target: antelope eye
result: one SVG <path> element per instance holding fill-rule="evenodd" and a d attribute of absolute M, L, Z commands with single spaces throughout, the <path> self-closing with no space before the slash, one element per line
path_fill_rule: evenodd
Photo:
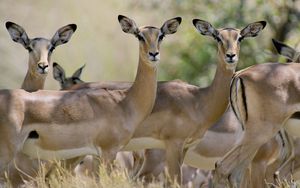
<path fill-rule="evenodd" d="M 30 52 L 34 51 L 33 50 L 29 45 L 26 49 Z"/>
<path fill-rule="evenodd" d="M 56 48 L 53 46 L 51 46 L 49 50 L 49 52 L 54 52 L 52 51 Z"/>
<path fill-rule="evenodd" d="M 162 41 L 164 37 L 164 35 L 160 35 L 158 41 Z"/>
<path fill-rule="evenodd" d="M 141 35 L 137 34 L 136 37 L 137 37 L 139 41 L 143 41 L 144 42 L 145 41 L 143 37 Z"/>
<path fill-rule="evenodd" d="M 221 38 L 218 36 L 216 36 L 215 38 L 219 44 L 219 42 L 222 42 Z"/>
<path fill-rule="evenodd" d="M 239 37 L 238 40 L 240 42 L 245 38 L 243 37 Z"/>

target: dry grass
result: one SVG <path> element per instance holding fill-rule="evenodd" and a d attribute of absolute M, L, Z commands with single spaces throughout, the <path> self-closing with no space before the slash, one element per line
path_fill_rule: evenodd
<path fill-rule="evenodd" d="M 90 175 L 80 174 L 82 175 L 76 175 L 62 167 L 60 163 L 56 163 L 57 168 L 56 168 L 49 178 L 44 178 L 46 174 L 45 166 L 41 166 L 40 170 L 37 177 L 30 177 L 31 181 L 27 181 L 23 188 L 30 188 L 34 187 L 41 188 L 49 188 L 47 187 L 56 188 L 66 188 L 64 187 L 71 188 L 141 188 L 145 187 L 150 188 L 159 188 L 164 187 L 164 182 L 160 181 L 161 182 L 152 182 L 146 185 L 140 180 L 135 181 L 130 178 L 126 170 L 116 167 L 113 168 L 109 174 L 106 168 L 101 165 L 98 171 L 96 176 Z M 12 187 L 8 178 L 4 187 L 6 188 L 10 188 Z M 173 188 L 178 188 L 179 186 L 174 185 Z"/>
<path fill-rule="evenodd" d="M 300 182 L 297 182 L 293 180 L 293 178 L 290 179 L 292 180 L 287 181 L 289 180 L 278 178 L 277 183 L 277 185 L 271 184 L 272 183 L 267 183 L 268 186 L 266 187 L 271 188 L 295 188 L 300 187 L 300 183 L 299 185 Z"/>
<path fill-rule="evenodd" d="M 166 186 L 166 182 L 162 181 L 158 181 L 145 184 L 142 180 L 134 180 L 129 176 L 127 171 L 122 168 L 115 166 L 109 174 L 107 168 L 102 165 L 98 168 L 97 175 L 84 174 L 76 175 L 65 168 L 59 162 L 55 162 L 57 167 L 51 175 L 47 178 L 45 178 L 47 172 L 46 167 L 42 165 L 39 172 L 37 177 L 29 177 L 30 181 L 26 181 L 26 184 L 21 188 L 31 188 L 35 187 L 40 188 L 66 188 L 64 187 L 71 188 L 145 188 L 143 187 L 152 188 L 161 188 Z M 268 188 L 295 188 L 300 187 L 300 182 L 290 181 L 279 179 L 277 185 L 272 184 L 268 183 Z M 7 179 L 6 184 L 2 187 L 7 188 L 12 188 L 9 179 Z M 170 187 L 172 188 L 177 188 L 181 187 L 177 184 Z"/>

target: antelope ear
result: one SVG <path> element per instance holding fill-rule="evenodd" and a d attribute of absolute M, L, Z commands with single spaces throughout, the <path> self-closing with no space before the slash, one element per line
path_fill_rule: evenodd
<path fill-rule="evenodd" d="M 72 76 L 72 78 L 76 78 L 80 79 L 81 74 L 84 67 L 85 67 L 85 63 L 84 65 L 77 70 L 76 70 Z"/>
<path fill-rule="evenodd" d="M 176 17 L 168 20 L 162 25 L 161 30 L 161 31 L 164 35 L 176 33 L 178 28 L 181 23 L 182 19 L 181 17 Z"/>
<path fill-rule="evenodd" d="M 256 37 L 259 33 L 260 31 L 264 29 L 267 23 L 266 21 L 258 21 L 260 22 L 255 22 L 248 25 L 243 29 L 241 30 L 240 34 L 243 38 L 250 37 Z"/>
<path fill-rule="evenodd" d="M 294 60 L 297 53 L 296 50 L 295 50 L 291 47 L 275 39 L 272 39 L 272 41 L 276 49 L 279 54 L 284 56 L 293 61 Z"/>
<path fill-rule="evenodd" d="M 131 19 L 125 16 L 121 15 L 119 15 L 118 18 L 118 20 L 121 26 L 122 30 L 126 33 L 128 33 L 136 35 L 139 33 L 139 30 L 135 22 Z"/>
<path fill-rule="evenodd" d="M 13 41 L 14 41 L 21 44 L 27 49 L 30 42 L 30 40 L 27 34 L 23 28 L 17 24 L 8 21 L 5 25 Z"/>
<path fill-rule="evenodd" d="M 73 34 L 76 30 L 77 29 L 77 25 L 75 24 L 70 24 L 65 26 L 64 26 L 57 30 L 57 31 L 54 35 L 51 40 L 52 45 L 55 47 L 57 46 L 68 42 Z"/>
<path fill-rule="evenodd" d="M 58 81 L 61 85 L 63 85 L 66 79 L 65 72 L 64 70 L 58 63 L 54 62 L 53 65 L 53 75 L 54 79 Z"/>
<path fill-rule="evenodd" d="M 219 34 L 218 30 L 213 27 L 209 22 L 203 20 L 197 19 L 193 19 L 193 24 L 199 32 L 203 35 L 205 35 L 210 36 L 216 39 L 217 38 Z"/>

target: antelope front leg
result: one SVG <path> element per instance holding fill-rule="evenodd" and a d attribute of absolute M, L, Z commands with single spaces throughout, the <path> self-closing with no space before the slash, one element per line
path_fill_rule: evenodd
<path fill-rule="evenodd" d="M 163 172 L 165 165 L 165 151 L 161 149 L 146 149 L 144 153 L 144 160 L 142 166 L 137 175 L 137 178 L 142 178 L 147 182 L 149 182 L 153 180 L 153 178 L 157 178 L 161 172 Z"/>
<path fill-rule="evenodd" d="M 182 180 L 181 171 L 181 166 L 183 162 L 184 156 L 183 146 L 183 142 L 179 140 L 168 140 L 165 142 L 166 148 L 166 158 L 167 168 L 169 175 L 169 183 L 177 183 L 181 184 Z"/>
<path fill-rule="evenodd" d="M 241 182 L 242 184 L 242 179 L 245 173 L 247 167 L 253 158 L 256 151 L 256 148 L 251 148 L 246 145 L 238 145 L 229 152 L 221 161 L 216 163 L 216 168 L 213 177 L 213 181 L 214 187 L 219 188 L 228 186 L 231 187 L 240 187 Z"/>
<path fill-rule="evenodd" d="M 114 167 L 114 161 L 116 158 L 116 157 L 118 150 L 116 149 L 112 149 L 110 150 L 102 150 L 102 152 L 101 161 L 104 166 L 106 169 L 108 174 L 110 174 L 112 171 Z M 98 168 L 94 168 L 97 169 L 99 169 L 99 165 Z"/>
<path fill-rule="evenodd" d="M 267 164 L 263 161 L 261 162 L 252 162 L 251 165 L 251 181 L 253 186 L 251 187 L 265 187 L 266 183 L 265 182 L 266 178 L 265 177 L 267 168 Z"/>
<path fill-rule="evenodd" d="M 134 179 L 138 178 L 139 176 L 138 177 L 139 172 L 141 169 L 143 165 L 144 161 L 144 157 L 143 152 L 144 154 L 143 150 L 139 150 L 141 151 L 134 151 L 132 152 L 133 158 L 133 166 L 132 170 L 130 174 L 130 178 L 131 177 Z"/>

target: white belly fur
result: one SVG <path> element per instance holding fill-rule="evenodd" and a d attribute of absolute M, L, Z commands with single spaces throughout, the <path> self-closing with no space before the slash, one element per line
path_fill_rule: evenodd
<path fill-rule="evenodd" d="M 71 149 L 55 150 L 46 150 L 40 147 L 36 144 L 36 139 L 27 139 L 24 144 L 23 147 L 22 152 L 29 156 L 33 158 L 37 158 L 45 160 L 59 160 L 72 158 L 85 155 L 96 155 L 100 154 L 101 156 L 101 148 L 89 147 L 84 147 Z M 153 148 L 162 149 L 166 148 L 164 142 L 158 139 L 153 138 L 149 137 L 143 137 L 141 138 L 135 138 L 131 139 L 129 143 L 121 150 L 126 151 L 134 151 L 144 149 L 151 149 Z"/>
<path fill-rule="evenodd" d="M 291 135 L 295 137 L 300 137 L 300 120 L 298 119 L 289 119 L 286 123 L 285 130 Z"/>
<path fill-rule="evenodd" d="M 84 147 L 71 149 L 57 150 L 47 150 L 40 148 L 35 142 L 37 141 L 34 139 L 27 139 L 24 144 L 22 152 L 28 155 L 33 158 L 36 158 L 46 160 L 59 160 L 72 158 L 85 155 L 101 155 L 101 148 L 89 147 Z M 203 169 L 207 170 L 211 170 L 215 168 L 215 162 L 221 158 L 217 157 L 213 157 L 211 158 L 200 155 L 194 151 L 192 146 L 187 152 L 184 161 L 184 163 L 194 167 Z M 126 151 L 134 151 L 144 149 L 150 149 L 154 148 L 161 149 L 165 149 L 165 145 L 163 141 L 154 138 L 148 137 L 144 137 L 140 138 L 135 138 L 131 139 L 129 143 L 121 150 Z"/>
<path fill-rule="evenodd" d="M 199 154 L 195 152 L 193 148 L 190 148 L 187 152 L 185 157 L 184 159 L 184 163 L 193 167 L 202 169 L 207 170 L 211 170 L 215 169 L 215 164 L 219 159 L 220 161 L 221 157 L 206 157 Z"/>
<path fill-rule="evenodd" d="M 149 137 L 141 137 L 139 138 L 132 138 L 129 142 L 122 150 L 125 151 L 133 151 L 145 149 L 154 149 L 152 148 L 160 149 L 164 149 L 165 147 L 165 143 L 161 140 Z"/>
<path fill-rule="evenodd" d="M 71 149 L 57 150 L 46 150 L 41 148 L 35 143 L 37 139 L 27 139 L 24 144 L 23 147 L 22 152 L 28 155 L 32 158 L 35 158 L 45 160 L 59 160 L 68 159 L 80 156 L 87 155 L 101 155 L 101 148 L 91 147 L 84 147 Z"/>

